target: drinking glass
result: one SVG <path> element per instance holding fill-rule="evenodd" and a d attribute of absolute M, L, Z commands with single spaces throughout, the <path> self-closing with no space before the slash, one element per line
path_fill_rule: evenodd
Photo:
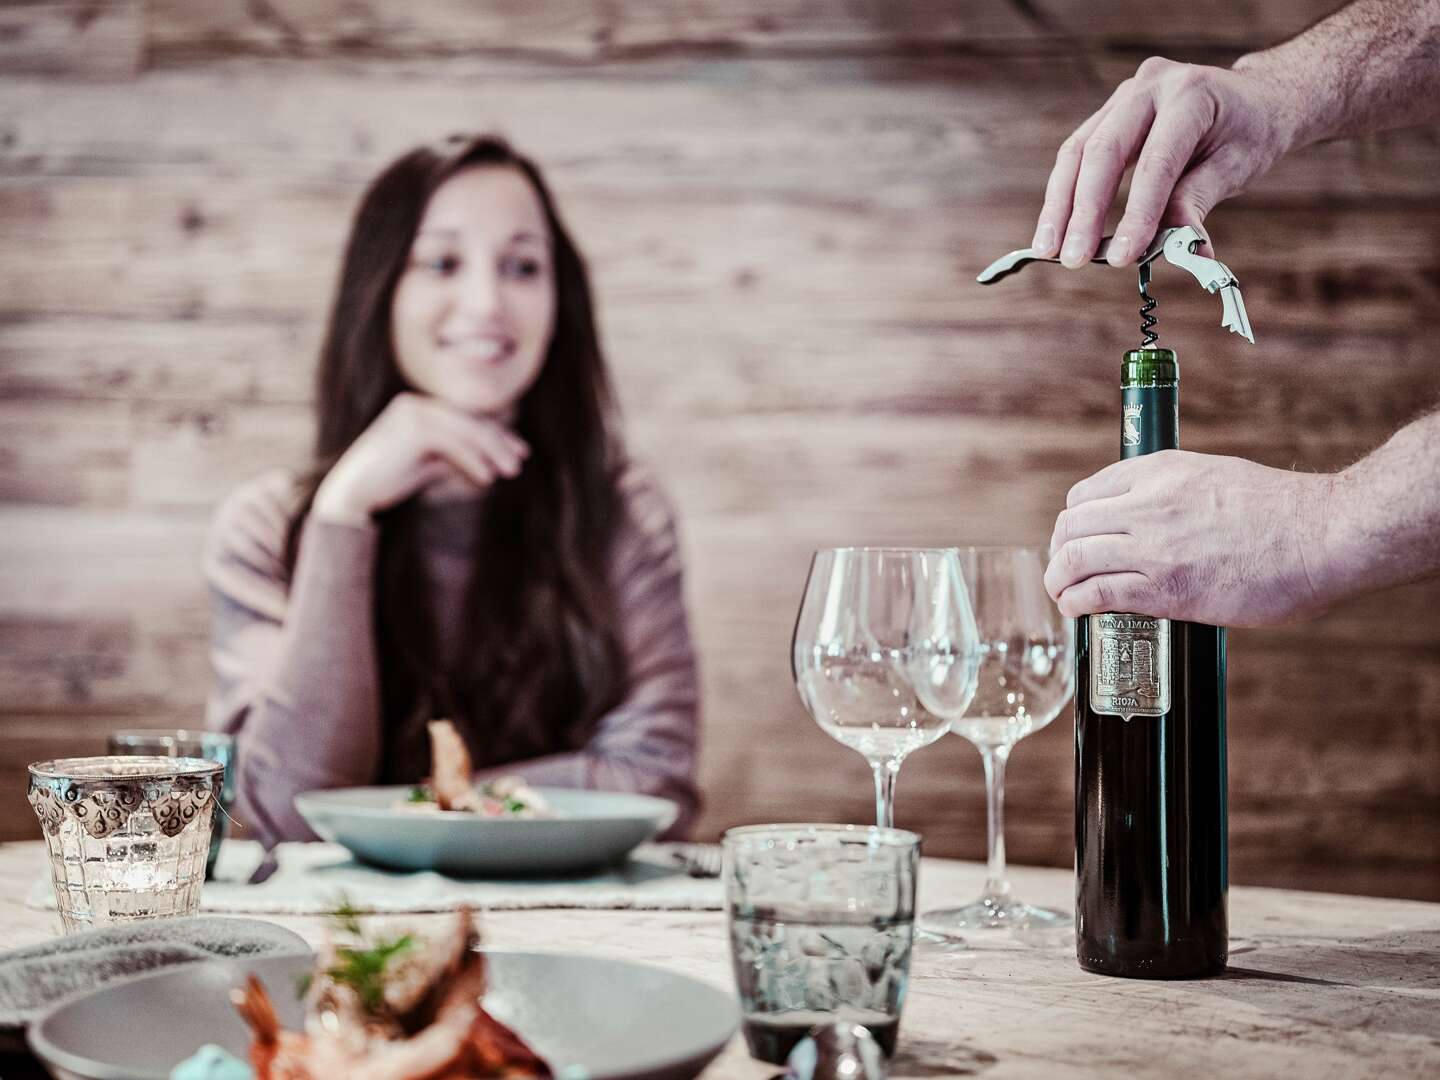
<path fill-rule="evenodd" d="M 116 923 L 194 914 L 198 908 L 215 802 L 221 790 L 223 766 L 216 762 L 192 758 L 124 756 L 58 759 L 29 765 L 28 799 L 41 823 L 49 855 L 57 904 L 64 932 L 73 933 Z"/>
<path fill-rule="evenodd" d="M 813 1026 L 844 1020 L 865 1025 L 887 1055 L 894 1053 L 908 981 L 919 858 L 919 836 L 906 831 L 849 825 L 788 824 L 752 826 L 728 830 L 723 837 L 725 894 L 733 964 L 740 998 L 744 1033 L 753 1057 L 780 1064 Z"/>
<path fill-rule="evenodd" d="M 108 740 L 108 754 L 115 756 L 129 756 L 190 757 L 219 762 L 224 768 L 222 789 L 217 804 L 216 819 L 213 823 L 205 877 L 212 880 L 221 844 L 226 832 L 229 812 L 235 798 L 235 746 L 233 737 L 225 733 L 203 730 L 167 729 L 131 729 L 112 732 Z"/>
<path fill-rule="evenodd" d="M 877 825 L 893 827 L 895 782 L 906 755 L 939 739 L 949 729 L 949 716 L 962 714 L 975 690 L 979 653 L 978 632 L 955 549 L 843 548 L 817 551 L 812 562 L 793 637 L 792 668 L 799 695 L 813 719 L 834 739 L 862 754 L 870 764 L 875 784 Z"/>
<path fill-rule="evenodd" d="M 1061 616 L 1044 587 L 1045 554 L 1038 548 L 1020 547 L 960 548 L 958 558 L 968 585 L 981 640 L 978 688 L 964 711 L 946 713 L 952 731 L 973 743 L 980 752 L 985 771 L 988 811 L 988 876 L 982 896 L 962 907 L 922 912 L 921 929 L 955 938 L 969 931 L 1007 928 L 1040 929 L 1070 925 L 1072 916 L 1059 911 L 1031 906 L 1016 899 L 1006 878 L 1003 810 L 1005 765 L 1016 741 L 1050 724 L 1074 692 L 1074 623 Z"/>

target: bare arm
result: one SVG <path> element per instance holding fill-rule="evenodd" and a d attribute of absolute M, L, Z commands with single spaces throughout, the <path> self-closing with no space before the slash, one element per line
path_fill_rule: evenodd
<path fill-rule="evenodd" d="M 1440 3 L 1435 0 L 1356 0 L 1286 43 L 1239 58 L 1232 70 L 1261 76 L 1292 89 L 1299 105 L 1293 120 L 1291 149 L 1330 138 L 1368 134 L 1440 119 Z"/>
<path fill-rule="evenodd" d="M 1230 70 L 1151 58 L 1060 146 L 1050 177 L 1032 245 L 1044 256 L 1059 255 L 1066 266 L 1082 266 L 1096 251 L 1107 213 L 1128 165 L 1135 164 L 1128 201 L 1107 258 L 1115 266 L 1132 263 L 1162 226 L 1201 225 L 1214 205 L 1248 187 L 1289 151 L 1323 139 L 1374 132 L 1440 118 L 1440 0 L 1357 0 L 1284 44 L 1242 57 Z"/>
<path fill-rule="evenodd" d="M 1266 467 L 1242 459 L 1172 451 L 1117 462 L 1074 486 L 1054 529 L 1046 585 L 1066 616 L 1116 610 L 1230 626 L 1274 624 L 1318 613 L 1347 598 L 1440 574 L 1440 411 L 1408 424 L 1367 457 L 1337 474 L 1307 474 Z"/>

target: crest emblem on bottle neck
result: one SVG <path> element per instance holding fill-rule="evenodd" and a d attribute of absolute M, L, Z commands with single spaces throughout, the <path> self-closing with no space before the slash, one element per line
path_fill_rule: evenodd
<path fill-rule="evenodd" d="M 1122 446 L 1139 446 L 1141 442 L 1141 434 L 1139 424 L 1142 408 L 1139 404 L 1123 406 L 1122 437 Z"/>

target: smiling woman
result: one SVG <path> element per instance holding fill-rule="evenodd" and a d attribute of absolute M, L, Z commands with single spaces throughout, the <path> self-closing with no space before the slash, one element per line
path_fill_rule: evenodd
<path fill-rule="evenodd" d="M 623 455 L 584 268 L 535 166 L 496 138 L 480 137 L 412 151 L 384 170 L 363 197 L 352 228 L 318 370 L 316 458 L 308 474 L 267 473 L 234 492 L 218 511 L 205 561 L 213 603 L 211 725 L 235 733 L 239 750 L 237 816 L 266 842 L 312 836 L 293 808 L 294 795 L 314 788 L 421 781 L 428 771 L 427 721 L 453 717 L 483 781 L 503 771 L 537 784 L 652 793 L 678 802 L 682 832 L 698 804 L 693 778 L 698 702 L 673 515 L 653 479 Z"/>

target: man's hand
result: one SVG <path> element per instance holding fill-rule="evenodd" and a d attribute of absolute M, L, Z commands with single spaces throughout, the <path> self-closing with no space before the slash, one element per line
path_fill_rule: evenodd
<path fill-rule="evenodd" d="M 1267 625 L 1319 612 L 1333 600 L 1320 591 L 1329 498 L 1334 476 L 1277 470 L 1240 459 L 1171 450 L 1120 461 L 1073 486 L 1055 525 L 1045 582 L 1065 616 L 1115 611 L 1227 626 Z"/>
<path fill-rule="evenodd" d="M 1203 230 L 1203 219 L 1218 202 L 1246 188 L 1292 146 L 1297 132 L 1290 121 L 1298 112 L 1294 89 L 1257 73 L 1177 63 L 1153 56 L 1061 145 L 1047 187 L 1032 245 L 1043 258 L 1059 255 L 1065 267 L 1080 267 L 1094 255 L 1124 172 L 1132 162 L 1136 165 L 1127 205 L 1106 258 L 1119 267 L 1136 261 L 1162 226 L 1192 225 Z"/>

